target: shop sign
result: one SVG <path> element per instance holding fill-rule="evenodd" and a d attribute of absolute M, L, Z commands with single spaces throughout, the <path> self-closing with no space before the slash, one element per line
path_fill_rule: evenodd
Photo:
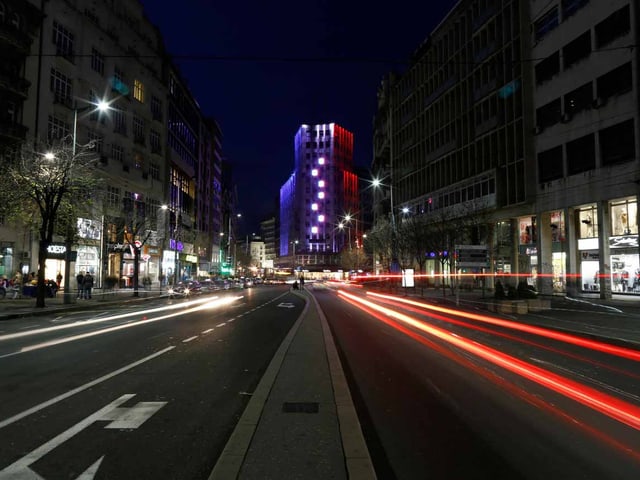
<path fill-rule="evenodd" d="M 529 255 L 527 256 L 537 255 L 537 247 L 533 246 L 528 246 L 520 245 L 520 254 L 523 255 Z"/>
<path fill-rule="evenodd" d="M 66 245 L 57 243 L 53 243 L 47 246 L 47 251 L 46 258 L 52 259 L 56 259 L 65 260 L 66 258 L 66 254 L 67 250 Z"/>
<path fill-rule="evenodd" d="M 109 251 L 114 252 L 120 252 L 124 251 L 127 247 L 127 245 L 122 243 L 109 243 L 107 247 Z"/>
<path fill-rule="evenodd" d="M 581 255 L 583 261 L 598 261 L 599 259 L 599 252 L 595 251 L 583 251 L 582 250 Z"/>
<path fill-rule="evenodd" d="M 625 235 L 623 236 L 618 236 L 610 237 L 610 248 L 626 248 L 633 247 L 638 248 L 638 235 Z"/>
<path fill-rule="evenodd" d="M 183 260 L 186 262 L 191 263 L 197 263 L 198 261 L 198 257 L 194 255 L 187 254 L 183 256 Z"/>

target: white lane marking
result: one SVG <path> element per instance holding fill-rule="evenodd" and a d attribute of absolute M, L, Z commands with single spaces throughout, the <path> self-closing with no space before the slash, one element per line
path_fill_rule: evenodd
<path fill-rule="evenodd" d="M 0 472 L 0 479 L 6 475 L 6 478 L 34 478 L 25 476 L 30 472 L 29 466 L 78 433 L 99 419 L 103 416 L 135 396 L 135 394 L 125 394 L 119 398 L 73 426 L 18 460 Z"/>
<path fill-rule="evenodd" d="M 182 343 L 185 343 L 190 342 L 198 338 L 197 334 L 196 336 L 193 336 L 182 341 Z"/>
<path fill-rule="evenodd" d="M 116 376 L 159 356 L 172 350 L 176 346 L 171 346 L 166 348 L 123 367 L 76 388 L 33 407 L 18 414 L 4 420 L 0 422 L 0 429 L 5 427 L 21 419 L 39 411 L 94 386 Z"/>
<path fill-rule="evenodd" d="M 133 398 L 136 394 L 126 394 L 96 412 L 29 453 L 4 469 L 0 473 L 0 478 L 33 479 L 38 479 L 42 478 L 28 467 L 95 422 L 102 421 L 111 421 L 103 428 L 120 429 L 135 429 L 139 427 L 168 402 L 140 402 L 132 407 L 119 407 L 124 403 Z M 104 455 L 78 478 L 90 479 L 94 477 L 104 457 Z"/>
<path fill-rule="evenodd" d="M 106 413 L 98 420 L 110 420 L 112 421 L 103 428 L 112 429 L 135 429 L 139 427 L 168 402 L 140 402 L 132 407 L 118 407 Z"/>
<path fill-rule="evenodd" d="M 232 319 L 227 320 L 227 323 L 235 321 L 235 318 L 230 318 Z"/>
<path fill-rule="evenodd" d="M 226 325 L 226 322 L 222 322 L 224 323 L 221 323 L 215 326 L 217 327 L 221 327 Z"/>
<path fill-rule="evenodd" d="M 208 329 L 202 332 L 202 334 L 206 334 L 209 333 L 215 329 L 211 328 L 209 329 Z"/>

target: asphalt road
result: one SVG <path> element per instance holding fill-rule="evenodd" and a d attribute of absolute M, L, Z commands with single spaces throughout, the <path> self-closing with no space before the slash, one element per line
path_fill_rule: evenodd
<path fill-rule="evenodd" d="M 194 297 L 192 301 L 207 300 L 206 305 L 178 300 L 147 303 L 139 308 L 113 309 L 3 322 L 0 340 L 0 478 L 18 474 L 17 478 L 81 478 L 191 479 L 207 478 L 257 383 L 282 340 L 302 311 L 304 302 L 283 287 L 263 287 L 231 291 L 209 297 Z M 226 301 L 213 305 L 214 296 Z M 34 471 L 39 477 L 27 476 Z"/>
<path fill-rule="evenodd" d="M 640 478 L 640 443 L 639 428 L 640 398 L 637 349 L 623 350 L 614 354 L 596 350 L 597 345 L 574 345 L 566 338 L 554 338 L 554 330 L 527 332 L 517 328 L 525 323 L 490 323 L 500 316 L 477 311 L 478 319 L 471 318 L 468 312 L 461 315 L 431 311 L 412 305 L 392 303 L 367 296 L 371 304 L 363 305 L 356 300 L 362 296 L 355 288 L 349 291 L 357 297 L 352 302 L 329 289 L 315 293 L 335 336 L 379 479 L 437 478 L 442 479 L 549 479 L 632 479 Z M 565 326 L 582 312 L 545 312 L 545 323 L 559 321 Z M 406 315 L 408 319 L 385 311 L 379 312 L 378 306 Z M 596 325 L 607 318 L 590 312 Z"/>

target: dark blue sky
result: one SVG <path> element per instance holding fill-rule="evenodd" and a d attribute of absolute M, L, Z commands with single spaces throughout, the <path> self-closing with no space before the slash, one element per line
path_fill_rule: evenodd
<path fill-rule="evenodd" d="M 406 60 L 457 1 L 452 0 L 434 1 L 397 0 L 376 9 L 380 2 L 350 2 L 333 0 L 277 1 L 214 2 L 210 0 L 182 0 L 178 2 L 142 0 L 147 16 L 161 31 L 168 50 L 174 57 L 204 114 L 218 119 L 224 134 L 223 148 L 225 157 L 234 165 L 234 178 L 239 193 L 239 210 L 245 219 L 240 227 L 245 233 L 258 232 L 259 221 L 276 212 L 274 202 L 280 187 L 287 179 L 293 169 L 293 137 L 301 124 L 336 122 L 354 133 L 356 165 L 369 166 L 372 158 L 372 119 L 376 109 L 376 92 L 384 72 L 403 67 L 392 62 Z M 339 61 L 322 61 L 333 57 Z"/>

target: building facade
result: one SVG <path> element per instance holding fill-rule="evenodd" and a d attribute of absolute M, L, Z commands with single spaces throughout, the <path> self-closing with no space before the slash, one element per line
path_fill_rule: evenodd
<path fill-rule="evenodd" d="M 297 265 L 333 265 L 336 261 L 335 255 L 348 245 L 350 239 L 338 227 L 348 216 L 353 223 L 352 235 L 357 232 L 357 221 L 359 217 L 358 179 L 353 166 L 353 133 L 334 123 L 313 125 L 301 125 L 294 138 L 294 173 L 281 189 L 280 198 L 280 256 L 292 256 L 295 248 L 295 257 L 292 262 Z"/>
<path fill-rule="evenodd" d="M 486 226 L 467 242 L 488 245 L 489 257 L 485 271 L 494 274 L 518 274 L 518 281 L 525 279 L 545 293 L 599 292 L 605 297 L 613 292 L 634 293 L 640 290 L 640 267 L 638 257 L 638 79 L 638 52 L 624 46 L 635 44 L 638 13 L 634 1 L 601 2 L 573 0 L 514 2 L 516 1 L 460 1 L 415 53 L 413 63 L 403 74 L 385 77 L 378 93 L 379 107 L 375 120 L 373 172 L 389 179 L 388 193 L 376 196 L 376 215 L 395 215 L 402 207 L 413 214 L 432 218 L 449 210 L 451 218 L 478 214 Z M 436 258 L 428 270 L 438 271 Z"/>
<path fill-rule="evenodd" d="M 116 277 L 122 286 L 130 286 L 137 260 L 139 276 L 155 283 L 177 278 L 193 278 L 211 271 L 216 248 L 220 241 L 221 153 L 221 130 L 214 120 L 205 120 L 191 93 L 167 54 L 159 30 L 150 23 L 138 1 L 111 0 L 89 4 L 61 0 L 29 1 L 31 7 L 38 10 L 41 18 L 38 35 L 25 62 L 24 76 L 32 85 L 24 102 L 23 123 L 33 138 L 45 142 L 72 136 L 76 145 L 92 145 L 97 159 L 96 175 L 103 181 L 94 210 L 78 220 L 77 244 L 72 247 L 77 254 L 70 277 L 81 271 L 92 271 L 100 287 L 107 277 Z M 22 259 L 22 268 L 32 272 L 37 268 L 37 244 L 32 241 Z M 45 275 L 52 279 L 65 268 L 65 258 L 47 259 Z M 101 100 L 109 104 L 106 112 L 98 111 L 96 106 Z"/>

